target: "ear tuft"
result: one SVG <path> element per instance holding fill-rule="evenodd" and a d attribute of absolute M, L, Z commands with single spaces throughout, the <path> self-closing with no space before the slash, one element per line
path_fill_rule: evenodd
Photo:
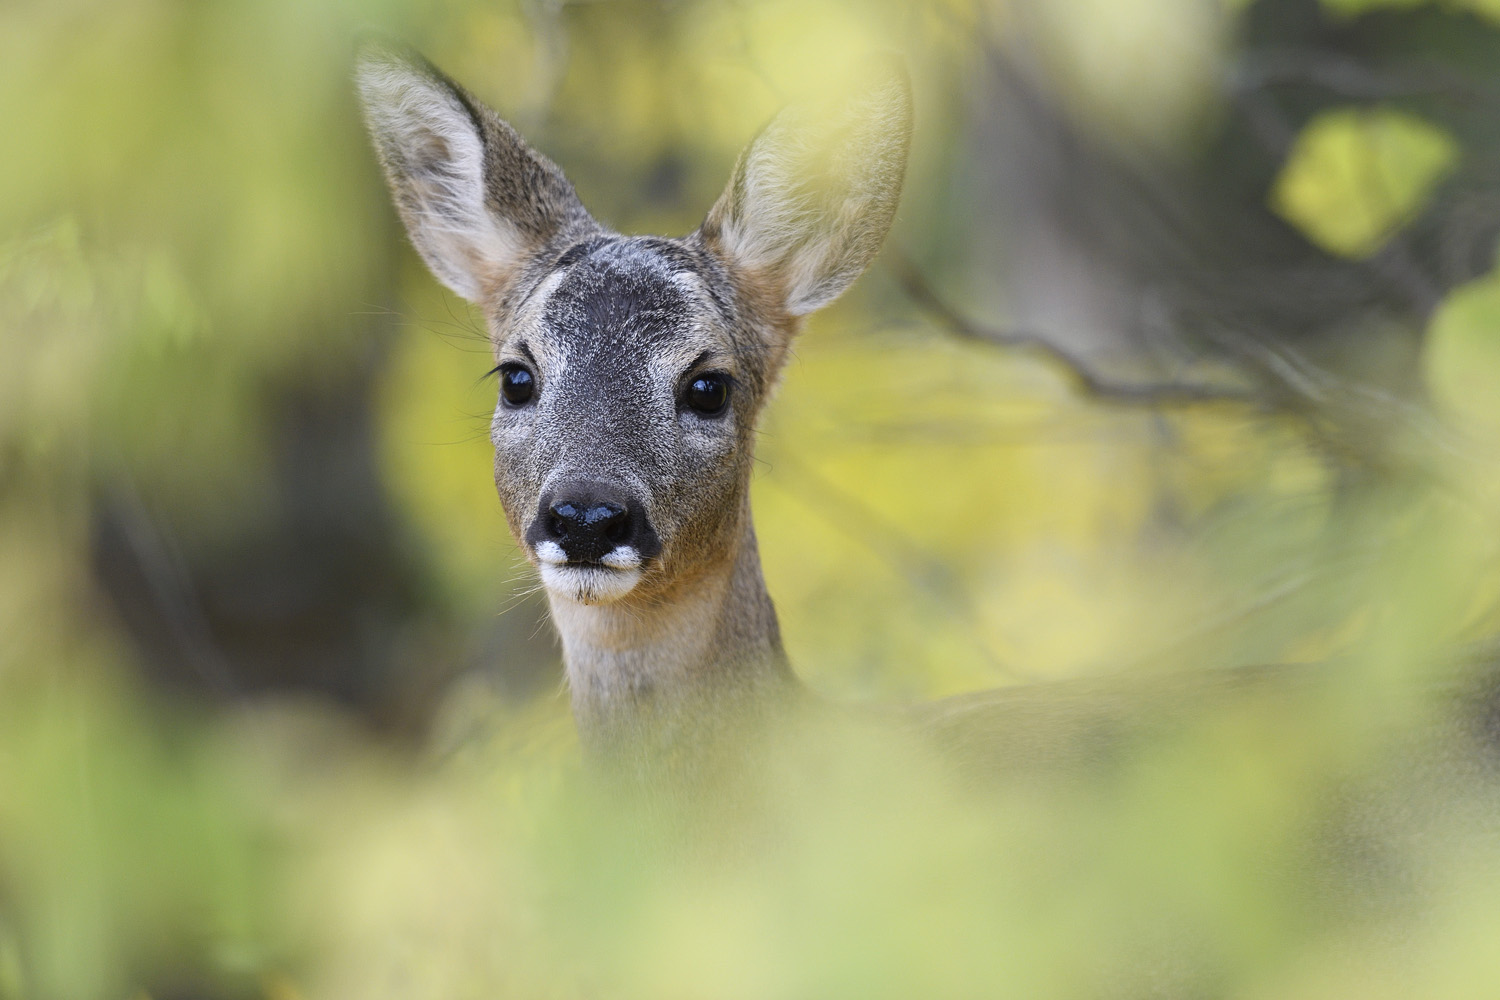
<path fill-rule="evenodd" d="M 740 156 L 731 182 L 699 230 L 706 243 L 732 264 L 773 287 L 789 315 L 804 315 L 834 300 L 856 280 L 878 252 L 892 224 L 905 174 L 912 124 L 911 87 L 904 65 L 892 58 L 870 68 L 844 98 L 821 106 L 791 106 L 779 114 Z"/>
<path fill-rule="evenodd" d="M 502 298 L 526 262 L 560 236 L 594 226 L 569 183 L 554 164 L 528 147 L 510 126 L 420 56 L 373 43 L 360 50 L 355 77 L 367 124 L 396 205 L 416 249 L 437 278 L 461 297 L 478 303 L 497 295 Z"/>

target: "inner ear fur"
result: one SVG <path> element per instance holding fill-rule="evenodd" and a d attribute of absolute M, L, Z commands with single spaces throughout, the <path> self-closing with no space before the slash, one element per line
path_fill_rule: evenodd
<path fill-rule="evenodd" d="M 526 264 L 548 246 L 598 229 L 559 167 L 528 146 L 508 123 L 421 57 L 372 44 L 360 52 L 356 80 L 366 122 L 396 206 L 413 244 L 435 276 L 456 294 L 473 302 L 505 301 Z"/>
<path fill-rule="evenodd" d="M 856 280 L 878 252 L 892 224 L 905 175 L 912 124 L 911 86 L 905 67 L 895 58 L 870 67 L 843 98 L 820 105 L 794 105 L 781 112 L 740 155 L 730 182 L 698 231 L 703 241 L 737 271 L 747 276 L 792 316 L 805 315 L 834 300 Z"/>

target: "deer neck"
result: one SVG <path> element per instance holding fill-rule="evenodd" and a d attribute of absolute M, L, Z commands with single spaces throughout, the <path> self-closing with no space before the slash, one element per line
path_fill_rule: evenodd
<path fill-rule="evenodd" d="M 553 620 L 561 637 L 574 714 L 586 749 L 611 753 L 655 749 L 678 750 L 683 742 L 720 730 L 732 716 L 759 716 L 768 705 L 793 697 L 798 688 L 782 647 L 776 614 L 764 582 L 755 537 L 747 510 L 733 550 L 718 566 L 661 594 L 590 606 L 549 594 Z"/>

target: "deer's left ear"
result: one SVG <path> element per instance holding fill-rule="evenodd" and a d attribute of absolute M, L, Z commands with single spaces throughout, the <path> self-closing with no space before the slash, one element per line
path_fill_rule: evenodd
<path fill-rule="evenodd" d="M 728 187 L 711 210 L 699 231 L 706 244 L 729 263 L 769 289 L 791 316 L 805 315 L 834 300 L 860 276 L 879 250 L 891 226 L 904 179 L 912 124 L 911 84 L 903 66 L 893 60 L 872 71 L 856 93 L 823 110 L 792 106 L 779 114 L 741 155 Z"/>

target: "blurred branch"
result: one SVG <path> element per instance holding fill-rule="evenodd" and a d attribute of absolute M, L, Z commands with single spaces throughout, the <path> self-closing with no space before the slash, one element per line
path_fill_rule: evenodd
<path fill-rule="evenodd" d="M 1411 63 L 1392 69 L 1372 69 L 1356 60 L 1319 50 L 1303 51 L 1259 51 L 1242 57 L 1227 72 L 1226 83 L 1230 93 L 1244 93 L 1278 85 L 1301 84 L 1319 87 L 1344 98 L 1359 100 L 1378 100 L 1420 96 L 1447 96 L 1462 100 L 1494 100 L 1494 91 L 1462 74 L 1435 64 Z"/>
<path fill-rule="evenodd" d="M 143 602 L 142 611 L 154 612 L 166 635 L 162 638 L 173 647 L 182 660 L 217 697 L 234 699 L 244 694 L 229 661 L 214 636 L 186 561 L 169 533 L 154 520 L 129 475 L 116 478 L 103 498 L 95 558 L 123 563 L 105 570 L 117 574 L 134 572 L 142 586 L 137 595 Z"/>
<path fill-rule="evenodd" d="M 1007 349 L 1027 350 L 1041 355 L 1061 370 L 1081 395 L 1103 402 L 1154 407 L 1176 407 L 1209 404 L 1232 404 L 1266 408 L 1270 404 L 1264 397 L 1244 388 L 1200 382 L 1170 380 L 1137 382 L 1116 379 L 1098 371 L 1082 356 L 1038 332 L 988 327 L 968 318 L 939 295 L 919 268 L 904 254 L 897 252 L 893 256 L 893 265 L 899 282 L 917 305 L 959 338 Z"/>
<path fill-rule="evenodd" d="M 891 260 L 900 284 L 918 306 L 958 338 L 1004 349 L 1024 350 L 1040 354 L 1064 374 L 1081 396 L 1104 403 L 1161 408 L 1226 404 L 1303 417 L 1325 448 L 1366 463 L 1380 458 L 1387 462 L 1402 452 L 1407 464 L 1426 465 L 1423 455 L 1411 445 L 1418 442 L 1448 456 L 1474 461 L 1472 449 L 1423 407 L 1380 387 L 1345 379 L 1308 361 L 1285 345 L 1275 345 L 1231 330 L 1203 331 L 1216 344 L 1269 382 L 1259 389 L 1190 381 L 1126 381 L 1101 373 L 1079 354 L 1034 331 L 996 328 L 977 323 L 942 298 L 911 259 L 897 251 Z M 1384 451 L 1360 444 L 1346 431 L 1379 425 L 1406 430 L 1412 440 L 1404 446 L 1384 435 Z M 1334 425 L 1348 425 L 1345 433 L 1335 432 Z"/>

